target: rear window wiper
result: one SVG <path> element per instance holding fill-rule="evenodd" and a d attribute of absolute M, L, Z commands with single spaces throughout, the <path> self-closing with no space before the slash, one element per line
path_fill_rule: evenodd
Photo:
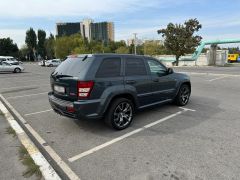
<path fill-rule="evenodd" d="M 62 74 L 58 75 L 54 75 L 54 73 L 52 76 L 58 79 L 60 78 L 67 77 L 72 77 L 74 76 L 66 75 L 60 75 Z"/>
<path fill-rule="evenodd" d="M 81 60 L 84 61 L 88 58 L 88 55 L 87 55 Z"/>

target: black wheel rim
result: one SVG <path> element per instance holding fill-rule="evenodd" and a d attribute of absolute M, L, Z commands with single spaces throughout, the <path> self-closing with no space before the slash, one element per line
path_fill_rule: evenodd
<path fill-rule="evenodd" d="M 127 102 L 123 102 L 121 103 L 115 108 L 114 115 L 114 122 L 117 127 L 121 128 L 126 126 L 131 122 L 133 113 L 132 108 L 132 106 Z"/>
<path fill-rule="evenodd" d="M 181 91 L 180 95 L 180 99 L 182 103 L 182 104 L 186 104 L 188 102 L 190 94 L 190 91 L 188 87 L 186 86 L 182 88 Z"/>

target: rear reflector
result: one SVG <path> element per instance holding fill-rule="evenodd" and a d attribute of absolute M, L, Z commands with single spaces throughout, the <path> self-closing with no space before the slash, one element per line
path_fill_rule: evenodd
<path fill-rule="evenodd" d="M 93 81 L 78 81 L 78 97 L 81 98 L 88 98 L 90 95 L 90 93 L 93 87 L 94 83 Z"/>
<path fill-rule="evenodd" d="M 75 111 L 74 107 L 70 106 L 67 106 L 67 111 L 71 113 L 75 112 Z"/>

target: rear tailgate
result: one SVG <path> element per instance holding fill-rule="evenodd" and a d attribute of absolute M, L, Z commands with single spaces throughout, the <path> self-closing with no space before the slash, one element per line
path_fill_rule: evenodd
<path fill-rule="evenodd" d="M 78 99 L 78 81 L 84 79 L 87 72 L 92 62 L 93 57 L 87 57 L 86 55 L 82 57 L 72 57 L 68 58 L 57 67 L 51 75 L 50 80 L 53 93 L 57 98 L 63 99 L 69 101 L 74 101 Z"/>
<path fill-rule="evenodd" d="M 57 76 L 51 75 L 51 87 L 54 95 L 59 98 L 62 99 L 66 100 L 71 101 L 77 100 L 77 82 L 78 82 L 76 78 L 68 76 L 67 77 L 63 76 L 59 75 L 61 76 L 55 75 Z"/>

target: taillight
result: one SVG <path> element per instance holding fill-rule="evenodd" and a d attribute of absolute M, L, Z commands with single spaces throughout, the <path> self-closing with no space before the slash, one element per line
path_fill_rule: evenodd
<path fill-rule="evenodd" d="M 93 81 L 78 81 L 78 97 L 81 98 L 88 98 L 90 95 L 90 93 L 93 87 L 94 83 Z"/>

